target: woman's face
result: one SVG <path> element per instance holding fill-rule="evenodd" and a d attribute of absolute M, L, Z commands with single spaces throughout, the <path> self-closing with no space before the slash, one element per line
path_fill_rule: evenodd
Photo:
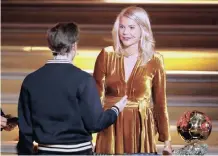
<path fill-rule="evenodd" d="M 119 36 L 120 40 L 126 48 L 127 47 L 128 47 L 139 43 L 141 35 L 141 30 L 139 25 L 133 20 L 127 17 L 123 16 L 120 19 L 119 31 L 117 32 L 119 32 Z"/>

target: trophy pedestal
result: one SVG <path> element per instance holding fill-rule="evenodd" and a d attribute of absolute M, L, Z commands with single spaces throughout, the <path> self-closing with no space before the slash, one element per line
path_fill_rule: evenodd
<path fill-rule="evenodd" d="M 204 155 L 208 153 L 208 146 L 207 144 L 199 143 L 193 142 L 195 143 L 192 143 L 188 144 L 181 148 L 173 151 L 173 155 Z"/>

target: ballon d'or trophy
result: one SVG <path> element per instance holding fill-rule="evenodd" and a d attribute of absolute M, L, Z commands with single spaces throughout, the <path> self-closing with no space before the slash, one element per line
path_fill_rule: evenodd
<path fill-rule="evenodd" d="M 201 112 L 195 110 L 191 112 L 185 112 L 180 118 L 177 123 L 177 130 L 179 134 L 184 141 L 188 143 L 187 145 L 186 145 L 182 148 L 173 151 L 173 155 L 203 155 L 207 154 L 208 149 L 208 145 L 202 142 L 205 140 L 209 137 L 210 134 L 212 129 L 212 125 L 211 121 L 207 115 Z"/>

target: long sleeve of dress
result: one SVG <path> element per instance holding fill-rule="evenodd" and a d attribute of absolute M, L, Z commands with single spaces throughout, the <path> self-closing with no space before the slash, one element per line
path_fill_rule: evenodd
<path fill-rule="evenodd" d="M 18 119 L 19 131 L 19 141 L 17 146 L 18 154 L 21 155 L 29 155 L 33 154 L 33 137 L 32 122 L 29 99 L 29 95 L 28 91 L 23 84 L 21 88 L 20 95 L 18 105 L 18 115 L 19 121 Z"/>
<path fill-rule="evenodd" d="M 105 78 L 106 68 L 105 63 L 106 59 L 105 61 L 106 57 L 105 54 L 104 49 L 103 49 L 98 56 L 95 63 L 94 71 L 93 76 L 96 82 L 97 87 L 101 101 L 103 100 L 105 92 L 104 87 L 105 89 L 104 83 L 105 85 Z"/>
<path fill-rule="evenodd" d="M 156 59 L 157 64 L 156 65 L 156 71 L 153 80 L 153 85 L 152 92 L 154 104 L 154 113 L 156 122 L 157 130 L 159 134 L 159 136 L 158 140 L 164 142 L 162 141 L 170 140 L 169 125 L 169 120 L 167 107 L 166 92 L 166 74 L 165 74 L 163 58 L 160 54 Z"/>

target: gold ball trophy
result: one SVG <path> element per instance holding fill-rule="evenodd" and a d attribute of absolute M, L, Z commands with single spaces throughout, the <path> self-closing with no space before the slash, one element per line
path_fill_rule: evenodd
<path fill-rule="evenodd" d="M 188 143 L 188 144 L 184 146 L 185 147 L 173 151 L 173 155 L 203 155 L 207 154 L 208 149 L 208 145 L 203 143 L 202 141 L 207 139 L 208 138 L 210 134 L 212 129 L 212 125 L 211 121 L 207 115 L 203 113 L 196 110 L 195 110 L 191 112 L 185 112 L 180 118 L 177 123 L 177 130 L 179 134 L 184 141 Z"/>

